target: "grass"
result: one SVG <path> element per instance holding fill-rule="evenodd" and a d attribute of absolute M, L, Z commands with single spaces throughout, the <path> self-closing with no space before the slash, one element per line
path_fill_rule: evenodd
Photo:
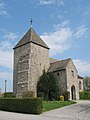
<path fill-rule="evenodd" d="M 77 103 L 73 101 L 43 101 L 43 112 L 44 112 L 55 109 L 63 107 L 69 105 Z"/>

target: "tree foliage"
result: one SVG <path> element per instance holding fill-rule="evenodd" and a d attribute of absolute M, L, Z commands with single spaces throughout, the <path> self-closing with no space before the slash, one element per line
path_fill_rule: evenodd
<path fill-rule="evenodd" d="M 37 85 L 37 95 L 40 97 L 42 97 L 46 100 L 57 100 L 59 97 L 59 91 L 58 82 L 55 78 L 52 73 L 48 74 L 47 75 L 47 71 L 46 73 L 44 69 L 43 74 L 42 76 L 41 76 Z"/>
<path fill-rule="evenodd" d="M 90 91 L 90 77 L 86 76 L 88 77 L 84 77 L 84 82 L 83 80 L 84 87 L 84 91 Z"/>

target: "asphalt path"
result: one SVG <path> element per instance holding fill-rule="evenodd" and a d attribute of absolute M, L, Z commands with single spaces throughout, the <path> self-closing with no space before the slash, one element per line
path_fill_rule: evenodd
<path fill-rule="evenodd" d="M 70 105 L 59 109 L 52 110 L 48 112 L 45 112 L 40 115 L 37 115 L 23 114 L 10 112 L 0 111 L 0 120 L 90 120 L 90 101 L 77 101 L 77 104 Z"/>

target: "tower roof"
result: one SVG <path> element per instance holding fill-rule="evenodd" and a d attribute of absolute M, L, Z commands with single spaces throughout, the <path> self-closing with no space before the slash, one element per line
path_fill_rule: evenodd
<path fill-rule="evenodd" d="M 24 45 L 31 42 L 32 43 L 36 44 L 45 48 L 49 49 L 49 48 L 45 43 L 36 33 L 31 27 L 28 31 L 17 44 L 14 48 L 15 49 Z"/>

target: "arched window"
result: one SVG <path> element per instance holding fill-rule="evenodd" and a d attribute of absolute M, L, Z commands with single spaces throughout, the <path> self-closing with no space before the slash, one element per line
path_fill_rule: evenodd
<path fill-rule="evenodd" d="M 81 90 L 81 81 L 79 81 L 79 90 Z"/>

